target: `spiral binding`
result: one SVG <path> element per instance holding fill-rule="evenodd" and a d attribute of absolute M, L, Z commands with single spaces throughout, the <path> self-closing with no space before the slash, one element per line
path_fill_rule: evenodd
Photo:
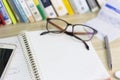
<path fill-rule="evenodd" d="M 28 43 L 27 38 L 25 34 L 22 34 L 23 39 L 25 46 L 26 47 L 29 58 L 30 62 L 31 62 L 31 66 L 33 70 L 34 75 L 36 80 L 40 80 L 40 77 L 38 72 L 37 67 L 34 60 L 32 53 L 30 49 L 30 47 Z"/>

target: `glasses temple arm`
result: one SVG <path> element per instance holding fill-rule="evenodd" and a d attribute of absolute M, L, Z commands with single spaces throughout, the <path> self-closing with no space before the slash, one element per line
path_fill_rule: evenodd
<path fill-rule="evenodd" d="M 63 31 L 64 29 L 50 21 L 48 22 L 57 28 Z"/>
<path fill-rule="evenodd" d="M 74 35 L 72 34 L 74 33 L 70 32 L 65 31 L 64 33 L 65 33 L 70 36 L 73 36 L 78 39 L 82 41 L 84 44 L 87 50 L 89 50 L 89 46 L 88 45 L 85 41 Z"/>

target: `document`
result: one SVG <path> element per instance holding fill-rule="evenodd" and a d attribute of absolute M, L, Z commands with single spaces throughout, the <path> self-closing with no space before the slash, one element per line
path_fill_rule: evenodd
<path fill-rule="evenodd" d="M 119 37 L 120 37 L 119 33 L 120 35 L 120 0 L 108 0 L 108 1 L 102 8 L 98 14 L 97 17 L 87 22 L 86 24 L 96 29 L 97 31 L 98 29 L 98 35 L 97 36 L 102 39 L 103 39 L 103 36 L 107 35 L 110 41 L 112 41 L 118 38 Z"/>

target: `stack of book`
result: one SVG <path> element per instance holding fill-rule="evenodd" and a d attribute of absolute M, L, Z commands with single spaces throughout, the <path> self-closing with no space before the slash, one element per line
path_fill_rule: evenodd
<path fill-rule="evenodd" d="M 45 20 L 47 18 L 54 18 L 60 16 L 71 15 L 78 14 L 82 14 L 90 12 L 94 12 L 100 9 L 102 5 L 107 1 L 105 0 L 0 0 L 0 25 L 5 25 L 21 23 L 30 23 L 37 22 L 43 20 Z"/>

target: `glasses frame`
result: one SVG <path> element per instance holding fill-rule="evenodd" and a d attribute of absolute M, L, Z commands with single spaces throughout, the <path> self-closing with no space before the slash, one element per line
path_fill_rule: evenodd
<path fill-rule="evenodd" d="M 98 31 L 93 28 L 87 25 L 81 24 L 73 24 L 69 23 L 66 21 L 62 19 L 58 18 L 47 18 L 46 29 L 48 30 L 40 34 L 43 35 L 49 33 L 64 33 L 70 36 L 72 36 L 79 40 L 81 40 L 85 45 L 86 49 L 90 50 L 89 49 L 89 47 L 85 41 L 88 41 L 92 39 L 93 37 L 97 32 Z M 93 30 L 93 33 L 88 33 L 87 34 L 91 34 L 92 34 L 92 37 L 90 39 L 86 40 L 84 40 L 76 36 L 75 34 L 83 35 L 85 34 L 87 33 L 84 33 L 85 32 L 81 32 L 77 33 L 79 32 L 74 32 L 74 27 L 77 25 L 79 25 L 87 27 Z M 54 23 L 49 20 L 59 20 L 65 22 L 67 24 L 65 28 L 64 30 L 61 26 L 59 26 L 55 23 Z M 48 24 L 52 24 L 54 26 L 60 30 L 58 31 L 56 30 L 50 31 L 48 27 L 49 27 Z M 67 31 L 67 29 L 70 25 L 72 28 L 72 32 Z"/>

